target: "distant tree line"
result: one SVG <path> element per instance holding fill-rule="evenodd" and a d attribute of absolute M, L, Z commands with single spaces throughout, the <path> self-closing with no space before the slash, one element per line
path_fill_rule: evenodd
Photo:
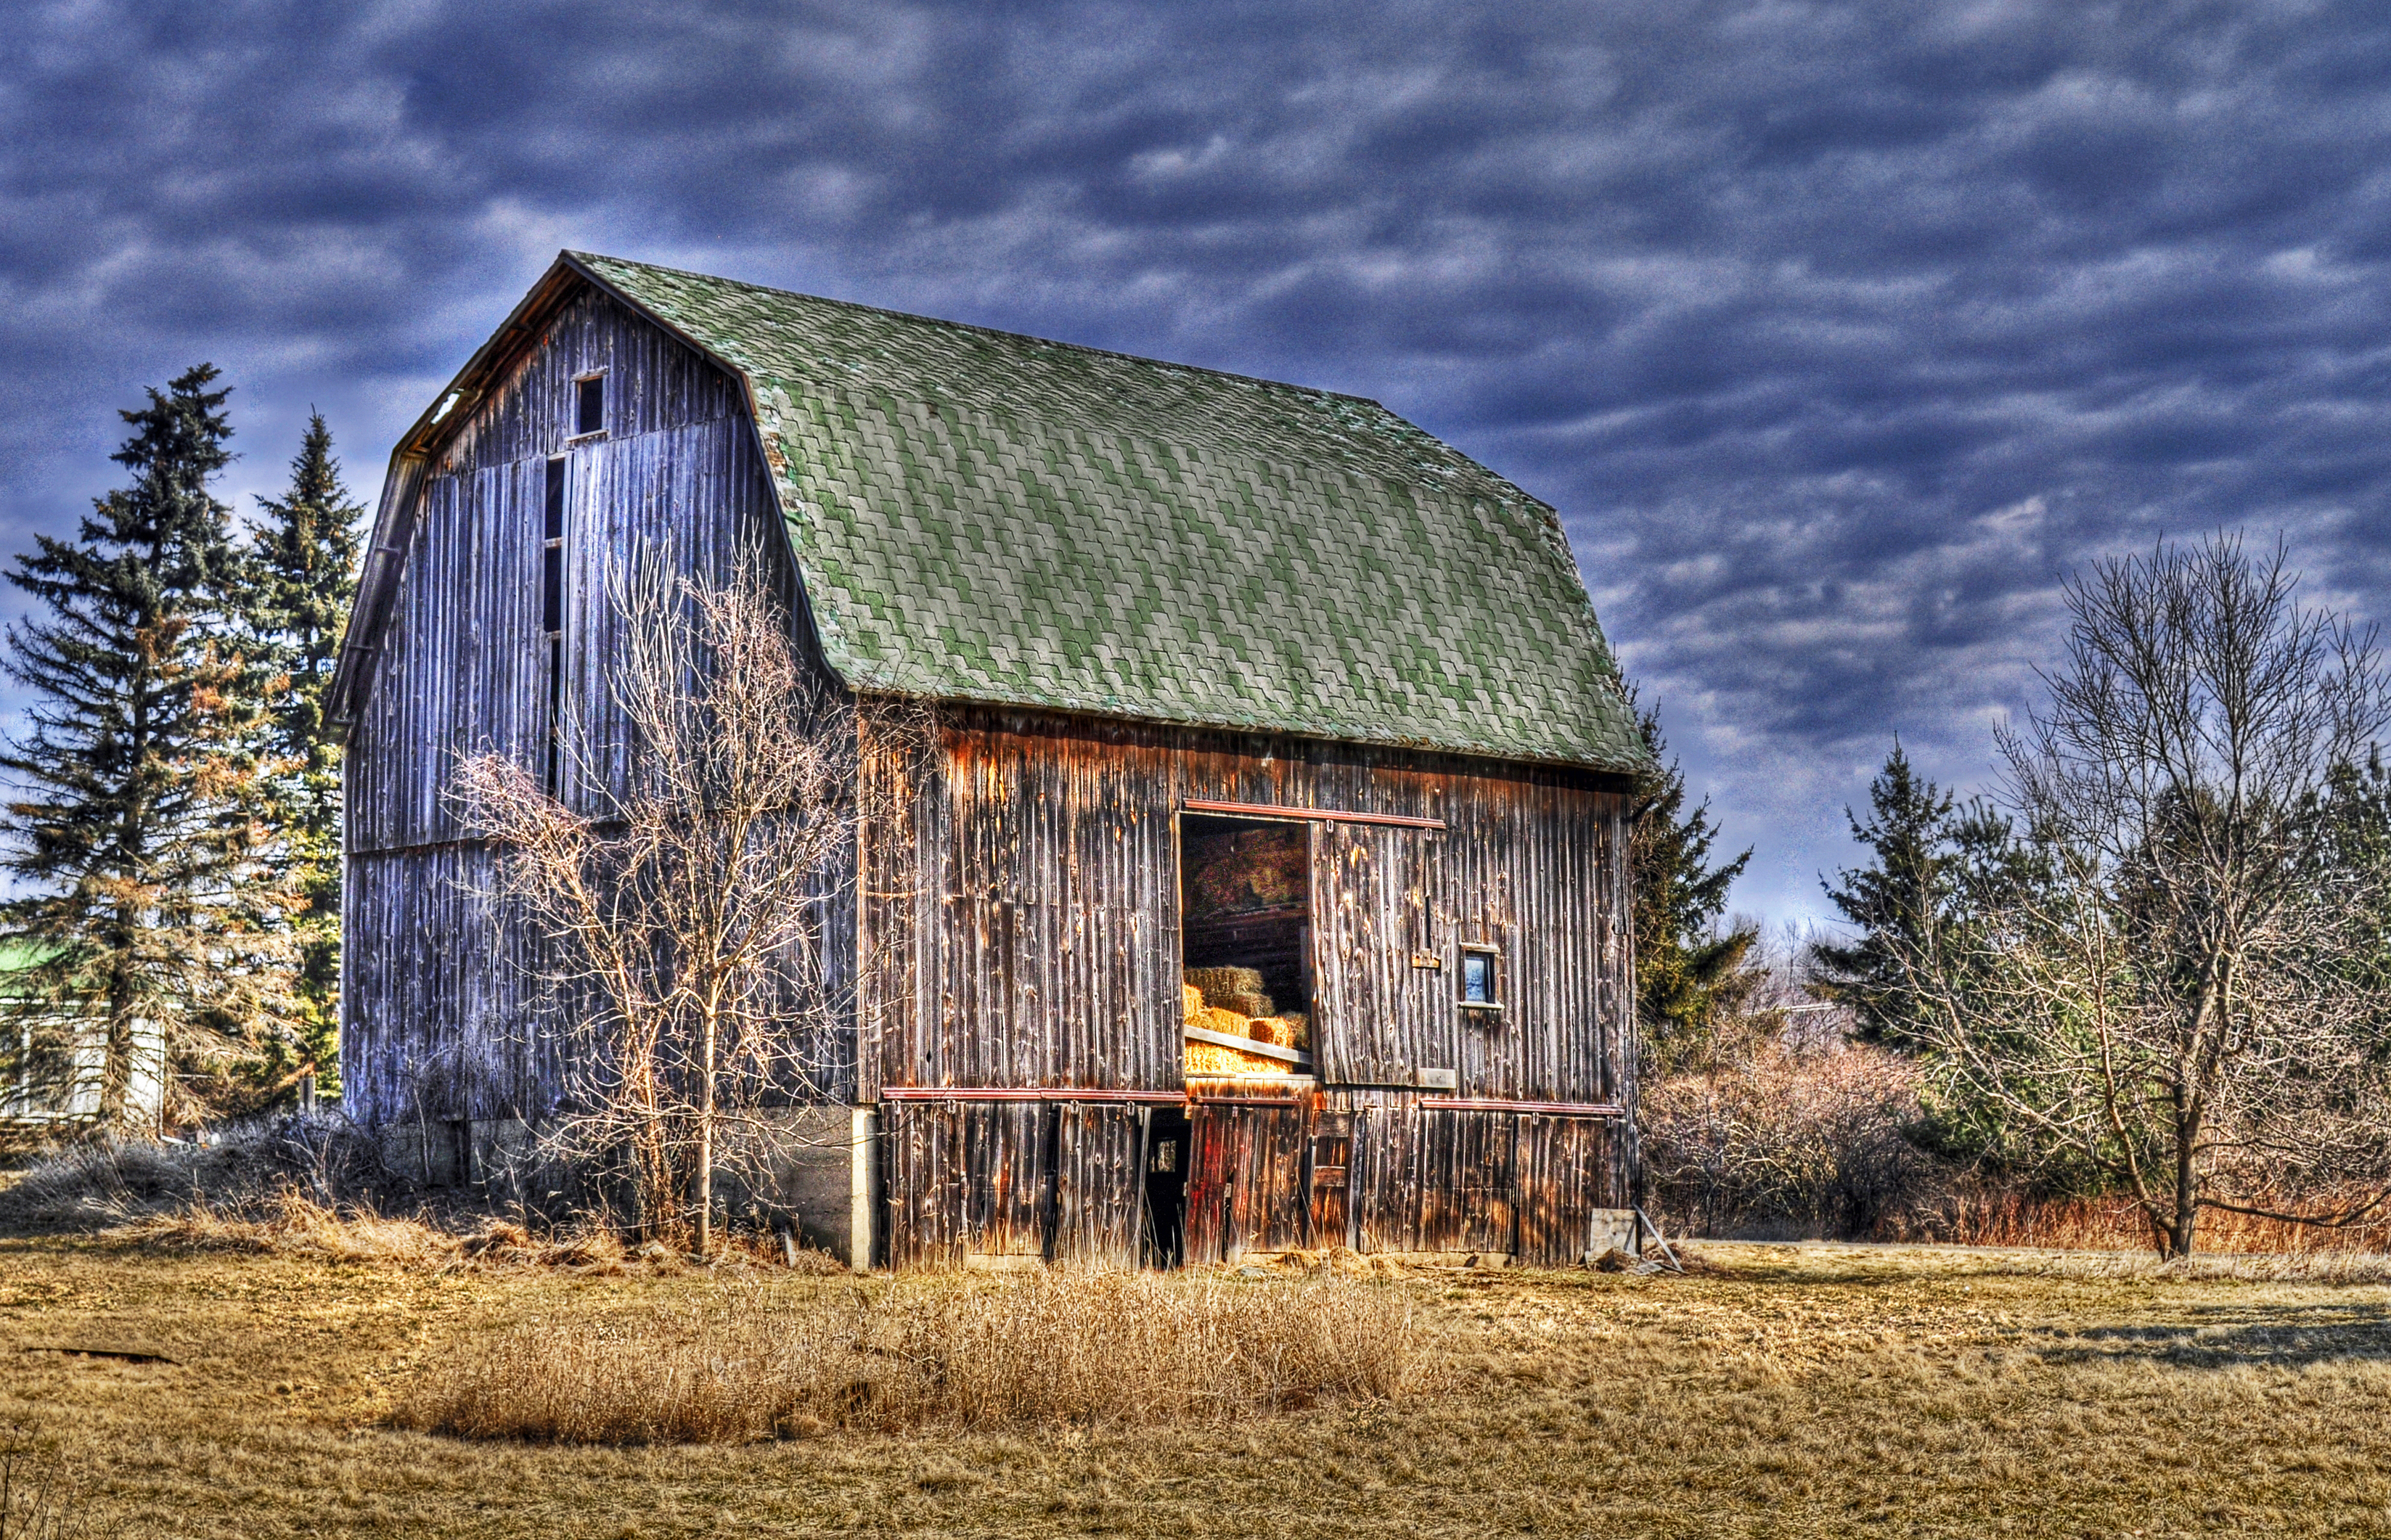
<path fill-rule="evenodd" d="M 7 938 L 7 995 L 20 1020 L 96 1031 L 105 1044 L 96 1068 L 101 1117 L 121 1125 L 139 1078 L 160 1084 L 168 1124 L 286 1101 L 303 1076 L 337 1084 L 340 757 L 323 705 L 354 589 L 362 511 L 345 487 L 324 418 L 312 414 L 283 491 L 243 524 L 212 489 L 232 459 L 227 387 L 202 363 L 122 415 L 130 432 L 113 457 L 128 484 L 97 498 L 71 540 L 40 536 L 5 575 L 31 603 L 7 632 L 0 667 L 29 696 L 23 723 L 0 754 L 13 793 L 0 820 L 0 861 L 12 881 L 0 918 Z"/>

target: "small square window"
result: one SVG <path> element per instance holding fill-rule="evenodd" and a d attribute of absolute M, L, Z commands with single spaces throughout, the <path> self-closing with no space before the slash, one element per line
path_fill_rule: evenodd
<path fill-rule="evenodd" d="M 1465 949 L 1461 955 L 1461 1003 L 1466 1006 L 1498 1007 L 1496 955 L 1493 950 Z"/>
<path fill-rule="evenodd" d="M 575 437 L 601 432 L 604 421 L 604 378 L 602 374 L 581 379 L 576 382 Z"/>

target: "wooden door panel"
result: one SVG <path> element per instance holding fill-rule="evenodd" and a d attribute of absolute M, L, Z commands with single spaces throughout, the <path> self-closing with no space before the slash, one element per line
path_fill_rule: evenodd
<path fill-rule="evenodd" d="M 1430 831 L 1364 824 L 1332 823 L 1316 827 L 1312 866 L 1313 1050 L 1325 1082 L 1364 1085 L 1421 1085 L 1423 1071 L 1454 1071 L 1457 1065 L 1454 1006 L 1442 926 L 1441 836 Z M 1415 966 L 1415 960 L 1439 962 L 1440 967 Z"/>
<path fill-rule="evenodd" d="M 1191 1262 L 1226 1261 L 1246 1250 L 1282 1250 L 1304 1245 L 1307 1226 L 1307 1108 L 1292 1102 L 1283 1106 L 1228 1106 L 1198 1103 L 1191 1111 L 1191 1155 L 1185 1210 L 1186 1256 Z"/>
<path fill-rule="evenodd" d="M 1137 1107 L 1114 1105 L 1065 1104 L 1055 1109 L 1054 1195 L 1046 1253 L 1051 1261 L 1090 1262 L 1123 1267 L 1138 1264 L 1143 1239 L 1143 1124 Z"/>
<path fill-rule="evenodd" d="M 1351 1241 L 1350 1195 L 1353 1119 L 1350 1113 L 1325 1112 L 1318 1115 L 1312 1132 L 1309 1179 L 1310 1199 L 1308 1243 L 1314 1248 L 1350 1245 Z"/>

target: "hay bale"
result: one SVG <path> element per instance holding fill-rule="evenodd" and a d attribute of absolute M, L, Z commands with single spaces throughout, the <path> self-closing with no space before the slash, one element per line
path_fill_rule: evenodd
<path fill-rule="evenodd" d="M 1250 1036 L 1249 1018 L 1234 1011 L 1215 1007 L 1205 1010 L 1201 1020 L 1192 1024 L 1226 1035 L 1242 1038 Z"/>
<path fill-rule="evenodd" d="M 1199 1042 L 1188 1042 L 1184 1044 L 1183 1072 L 1192 1076 L 1228 1076 L 1263 1073 L 1277 1074 L 1286 1072 L 1287 1067 L 1280 1062 L 1224 1046 Z"/>
<path fill-rule="evenodd" d="M 1208 1005 L 1228 1006 L 1228 996 L 1239 993 L 1260 995 L 1264 993 L 1263 980 L 1259 971 L 1248 967 L 1221 966 L 1184 969 L 1183 982 L 1196 987 L 1203 992 Z"/>
<path fill-rule="evenodd" d="M 1265 1016 L 1253 1019 L 1249 1024 L 1248 1034 L 1251 1040 L 1280 1047 L 1292 1048 L 1294 1044 L 1294 1031 L 1291 1024 L 1282 1017 Z"/>
<path fill-rule="evenodd" d="M 1211 1003 L 1248 1017 L 1266 1017 L 1277 1015 L 1274 1003 L 1267 993 L 1257 991 L 1238 990 L 1215 998 Z"/>
<path fill-rule="evenodd" d="M 1311 1045 L 1308 1013 L 1281 1013 L 1278 1018 L 1288 1024 L 1291 1035 L 1287 1045 L 1301 1050 L 1309 1051 Z"/>
<path fill-rule="evenodd" d="M 1183 985 L 1183 1024 L 1203 1026 L 1203 1014 L 1206 1008 L 1202 990 L 1193 984 Z"/>

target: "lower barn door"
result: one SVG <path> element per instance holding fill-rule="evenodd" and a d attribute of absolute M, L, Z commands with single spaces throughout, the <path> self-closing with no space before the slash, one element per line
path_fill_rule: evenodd
<path fill-rule="evenodd" d="M 1510 1255 L 1516 1251 L 1517 1139 L 1519 1118 L 1510 1112 L 1475 1109 L 1428 1109 L 1421 1118 L 1421 1249 L 1433 1252 Z"/>
<path fill-rule="evenodd" d="M 1047 1254 L 1055 1145 L 1052 1107 L 1037 1103 L 932 1102 L 894 1104 L 885 1108 L 890 1261 L 895 1267 L 952 1265 L 1002 1268 L 1036 1265 Z"/>
<path fill-rule="evenodd" d="M 1596 1214 L 1613 1208 L 1613 1152 L 1619 1127 L 1614 1121 L 1584 1117 L 1526 1116 L 1519 1119 L 1516 1193 L 1519 1262 L 1527 1266 L 1553 1267 L 1575 1264 L 1592 1245 Z"/>
<path fill-rule="evenodd" d="M 1306 1179 L 1309 1107 L 1299 1104 L 1273 1106 L 1197 1103 L 1190 1110 L 1192 1151 L 1185 1210 L 1186 1259 L 1191 1264 L 1233 1260 L 1244 1252 L 1290 1249 L 1305 1245 L 1309 1204 Z"/>
<path fill-rule="evenodd" d="M 1053 1202 L 1047 1251 L 1049 1259 L 1127 1267 L 1139 1264 L 1143 1242 L 1143 1120 L 1137 1106 L 1067 1103 L 1054 1109 Z"/>

